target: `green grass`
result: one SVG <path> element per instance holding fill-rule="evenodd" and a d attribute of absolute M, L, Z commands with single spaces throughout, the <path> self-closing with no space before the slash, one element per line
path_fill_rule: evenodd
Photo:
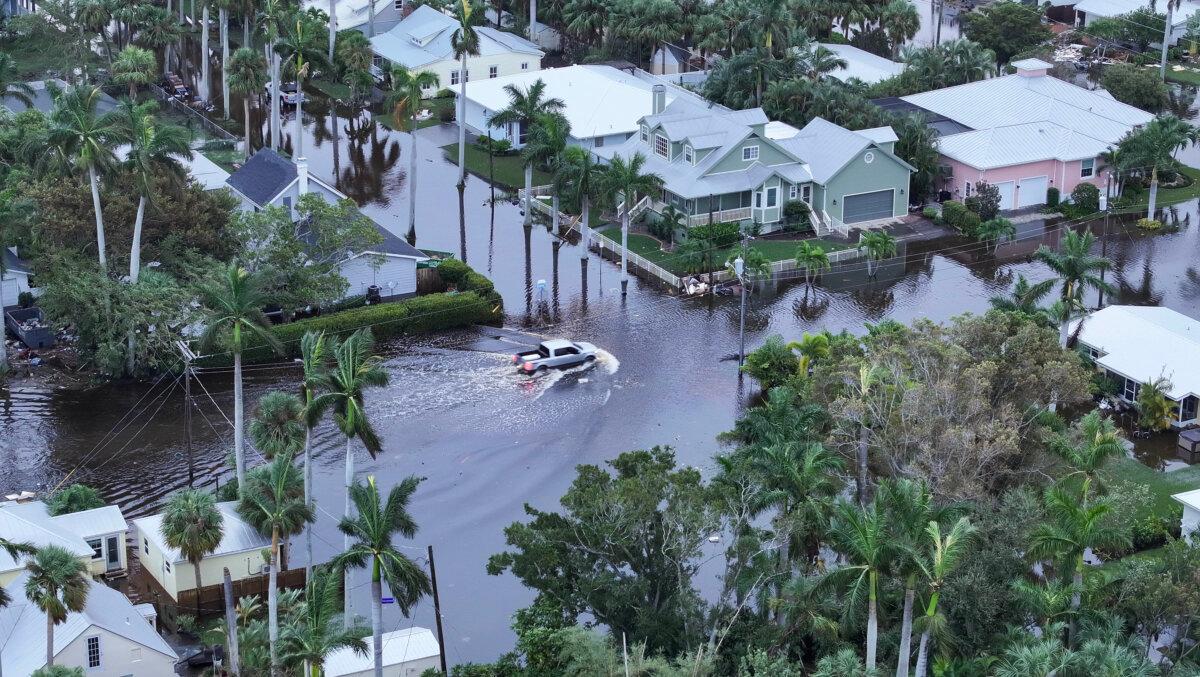
<path fill-rule="evenodd" d="M 332 82 L 314 78 L 309 80 L 305 83 L 309 88 L 317 90 L 326 96 L 332 99 L 349 99 L 351 95 L 351 90 L 349 86 L 342 83 Z"/>
<path fill-rule="evenodd" d="M 524 167 L 520 155 L 515 154 L 495 157 L 494 180 L 497 185 L 515 189 L 524 187 Z M 489 174 L 489 155 L 472 144 L 468 144 L 465 152 L 466 170 L 487 180 Z M 532 184 L 536 186 L 550 184 L 552 180 L 551 174 L 535 169 Z M 458 144 L 454 143 L 442 147 L 449 159 L 456 164 L 458 155 Z"/>
<path fill-rule="evenodd" d="M 681 263 L 681 258 L 677 252 L 665 252 L 661 248 L 658 240 L 646 235 L 631 233 L 628 240 L 629 250 L 642 256 L 671 272 L 677 275 L 683 275 L 689 272 Z M 795 240 L 756 240 L 750 247 L 761 252 L 772 262 L 793 259 L 800 242 Z M 830 252 L 849 248 L 847 244 L 812 238 L 809 242 L 820 245 Z M 724 248 L 713 253 L 713 260 L 720 268 L 733 248 Z M 621 238 L 620 228 L 614 226 L 601 231 L 603 235 L 619 243 Z"/>
<path fill-rule="evenodd" d="M 1178 171 L 1191 179 L 1191 185 L 1174 188 L 1160 188 L 1157 195 L 1156 206 L 1161 207 L 1184 202 L 1200 197 L 1200 169 L 1184 166 L 1179 166 Z M 1125 204 L 1120 204 L 1115 210 L 1122 212 L 1133 212 L 1147 207 L 1149 200 L 1149 190 L 1145 189 L 1136 201 Z"/>
<path fill-rule="evenodd" d="M 421 129 L 441 124 L 443 111 L 453 111 L 456 99 L 450 98 L 435 98 L 425 100 L 422 107 L 429 109 L 432 115 L 428 119 L 417 122 L 416 128 Z M 409 122 L 407 118 L 399 128 L 394 124 L 393 117 L 390 112 L 376 114 L 374 119 L 387 128 L 399 131 L 409 131 Z"/>
<path fill-rule="evenodd" d="M 1108 481 L 1126 481 L 1148 486 L 1152 499 L 1151 503 L 1143 506 L 1139 519 L 1152 515 L 1160 516 L 1174 514 L 1179 508 L 1179 504 L 1172 499 L 1172 495 L 1195 488 L 1200 485 L 1200 465 L 1195 465 L 1168 472 L 1162 472 L 1145 465 L 1134 459 L 1123 458 L 1112 461 L 1104 470 L 1103 474 Z"/>
<path fill-rule="evenodd" d="M 226 150 L 208 150 L 202 151 L 207 158 L 228 172 L 232 173 L 237 170 L 233 163 L 240 163 L 244 161 L 244 156 L 242 152 L 231 149 Z"/>
<path fill-rule="evenodd" d="M 1200 85 L 1200 70 L 1193 69 L 1193 67 L 1185 66 L 1185 70 L 1177 71 L 1173 71 L 1172 67 L 1178 64 L 1168 63 L 1168 67 L 1166 71 L 1166 80 L 1188 85 Z"/>
<path fill-rule="evenodd" d="M 47 71 L 56 71 L 62 78 L 71 69 L 81 65 L 65 50 L 48 48 L 44 37 L 34 34 L 27 36 L 17 36 L 0 41 L 0 51 L 8 54 L 13 58 L 16 69 L 16 79 L 20 81 L 40 80 L 45 77 Z M 89 66 L 96 67 L 106 64 L 104 59 L 99 55 L 89 51 L 86 56 Z"/>

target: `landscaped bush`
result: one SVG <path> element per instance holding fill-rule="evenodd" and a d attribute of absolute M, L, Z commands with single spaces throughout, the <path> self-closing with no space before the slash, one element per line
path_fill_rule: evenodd
<path fill-rule="evenodd" d="M 785 222 L 785 230 L 798 232 L 811 229 L 811 209 L 808 204 L 800 200 L 792 200 L 785 203 L 783 210 Z"/>
<path fill-rule="evenodd" d="M 1092 214 L 1099 211 L 1099 202 L 1100 192 L 1097 187 L 1089 183 L 1079 183 L 1071 193 L 1074 213 L 1081 216 Z"/>
<path fill-rule="evenodd" d="M 1156 231 L 1161 229 L 1163 225 L 1160 221 L 1148 218 L 1141 218 L 1136 222 L 1137 227 L 1145 230 Z"/>
<path fill-rule="evenodd" d="M 947 225 L 961 231 L 963 222 L 966 215 L 970 213 L 962 202 L 950 200 L 943 203 L 941 213 L 943 222 Z"/>
<path fill-rule="evenodd" d="M 958 229 L 965 235 L 974 237 L 982 222 L 980 215 L 972 211 L 966 211 L 960 218 Z"/>
<path fill-rule="evenodd" d="M 1052 209 L 1057 208 L 1060 201 L 1060 193 L 1058 187 L 1049 187 L 1047 191 L 1046 202 L 1046 207 Z"/>
<path fill-rule="evenodd" d="M 710 241 L 715 248 L 724 248 L 732 246 L 741 239 L 741 230 L 739 224 L 735 222 L 720 222 L 713 224 L 708 224 L 692 227 L 688 232 L 688 238 L 698 238 Z"/>
<path fill-rule="evenodd" d="M 1000 192 L 997 186 L 982 181 L 977 184 L 975 193 L 963 201 L 966 208 L 979 216 L 980 221 L 987 221 L 995 218 L 999 211 L 1000 199 Z"/>
<path fill-rule="evenodd" d="M 471 270 L 467 264 L 457 259 L 448 258 L 439 262 L 437 268 L 439 275 L 444 283 L 456 285 L 464 279 Z"/>
<path fill-rule="evenodd" d="M 922 213 L 925 218 L 932 220 L 936 220 L 940 218 L 940 212 L 936 207 L 932 206 L 928 206 L 923 209 Z"/>
<path fill-rule="evenodd" d="M 435 98 L 451 98 L 455 97 L 454 91 L 448 88 L 442 88 L 435 93 Z"/>

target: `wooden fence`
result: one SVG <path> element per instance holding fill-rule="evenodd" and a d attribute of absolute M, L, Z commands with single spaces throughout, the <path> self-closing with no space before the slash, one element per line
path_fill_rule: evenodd
<path fill-rule="evenodd" d="M 222 614 L 224 610 L 224 593 L 222 584 L 204 586 L 198 590 L 194 589 L 179 591 L 177 607 L 181 613 L 194 613 L 197 606 L 197 592 L 199 595 L 199 605 L 202 618 Z M 269 588 L 269 577 L 265 574 L 232 581 L 234 601 L 245 596 L 257 595 L 265 602 Z M 277 576 L 277 585 L 279 589 L 302 588 L 306 585 L 305 570 L 300 568 L 280 572 Z"/>

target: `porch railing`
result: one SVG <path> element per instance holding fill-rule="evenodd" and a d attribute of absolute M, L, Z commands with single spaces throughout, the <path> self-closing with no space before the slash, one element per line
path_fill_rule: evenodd
<path fill-rule="evenodd" d="M 750 207 L 715 211 L 711 214 L 711 221 L 719 223 L 747 220 L 751 218 L 751 209 Z M 710 213 L 704 213 L 690 216 L 688 220 L 689 227 L 693 227 L 710 223 Z"/>
<path fill-rule="evenodd" d="M 680 278 L 664 268 L 644 257 L 632 252 L 627 252 L 627 259 L 630 266 L 638 269 L 676 289 L 681 287 L 682 283 Z M 614 253 L 619 262 L 621 247 L 619 242 L 615 241 L 596 230 L 592 230 L 592 247 L 598 250 L 603 254 L 603 250 L 606 249 Z"/>

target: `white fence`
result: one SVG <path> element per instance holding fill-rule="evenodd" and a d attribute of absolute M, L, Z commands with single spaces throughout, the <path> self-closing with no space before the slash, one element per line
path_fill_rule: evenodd
<path fill-rule="evenodd" d="M 842 262 L 858 259 L 864 255 L 857 249 L 845 249 L 828 253 L 827 257 L 831 265 Z M 772 277 L 790 271 L 799 269 L 794 259 L 770 262 L 770 273 Z M 714 273 L 714 278 L 719 282 L 733 278 L 733 273 L 727 269 L 723 269 Z"/>
<path fill-rule="evenodd" d="M 630 266 L 635 267 L 676 289 L 682 287 L 682 282 L 680 278 L 669 271 L 646 258 L 632 252 L 627 252 L 627 259 Z M 606 249 L 614 253 L 619 262 L 621 247 L 620 243 L 609 238 L 597 231 L 592 230 L 592 246 L 602 252 Z"/>

